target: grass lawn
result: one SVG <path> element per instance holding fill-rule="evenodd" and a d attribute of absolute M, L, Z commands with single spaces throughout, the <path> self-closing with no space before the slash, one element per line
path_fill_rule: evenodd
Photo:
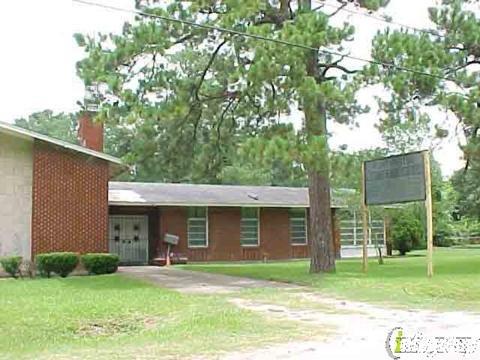
<path fill-rule="evenodd" d="M 380 303 L 391 306 L 405 306 L 417 308 L 429 308 L 445 310 L 453 310 L 462 309 L 480 311 L 480 249 L 436 249 L 434 255 L 434 266 L 435 276 L 429 280 L 426 276 L 426 265 L 425 252 L 421 251 L 412 252 L 408 257 L 387 258 L 384 265 L 379 265 L 375 259 L 370 260 L 368 274 L 361 273 L 361 259 L 352 259 L 337 261 L 337 273 L 322 275 L 308 273 L 309 265 L 309 261 L 296 261 L 263 263 L 213 264 L 195 264 L 184 266 L 186 269 L 219 273 L 230 275 L 281 281 L 296 283 L 306 285 L 324 293 L 350 299 Z"/>
<path fill-rule="evenodd" d="M 80 277 L 27 280 L 0 279 L 0 358 L 5 359 L 51 359 L 80 359 L 183 358 L 193 355 L 206 354 L 251 347 L 269 343 L 282 342 L 292 338 L 300 339 L 320 334 L 321 329 L 317 330 L 292 323 L 269 320 L 257 314 L 242 310 L 228 303 L 224 296 L 186 295 L 156 287 L 147 283 L 122 277 L 118 274 L 93 277 Z"/>

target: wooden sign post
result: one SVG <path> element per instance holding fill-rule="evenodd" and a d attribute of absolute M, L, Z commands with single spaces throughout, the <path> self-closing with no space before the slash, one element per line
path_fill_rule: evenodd
<path fill-rule="evenodd" d="M 363 272 L 367 273 L 368 269 L 368 208 L 366 203 L 365 182 L 365 161 L 362 165 L 362 211 L 363 237 L 362 258 L 363 256 L 362 264 Z"/>
<path fill-rule="evenodd" d="M 424 151 L 425 177 L 425 188 L 426 192 L 425 201 L 426 214 L 427 224 L 427 276 L 432 278 L 433 274 L 433 218 L 432 197 L 431 184 L 432 186 L 431 178 L 430 155 L 429 151 Z"/>

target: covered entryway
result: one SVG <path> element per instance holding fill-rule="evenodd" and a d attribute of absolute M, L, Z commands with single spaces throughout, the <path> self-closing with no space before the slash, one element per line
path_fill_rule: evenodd
<path fill-rule="evenodd" d="M 138 215 L 111 215 L 109 218 L 109 252 L 119 255 L 121 264 L 148 264 L 148 216 Z"/>

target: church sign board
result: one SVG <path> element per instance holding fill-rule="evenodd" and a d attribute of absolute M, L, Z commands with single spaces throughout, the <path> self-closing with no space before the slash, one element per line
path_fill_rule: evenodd
<path fill-rule="evenodd" d="M 424 152 L 414 152 L 365 162 L 365 205 L 379 205 L 401 203 L 417 201 L 425 201 L 426 197 L 425 167 Z"/>

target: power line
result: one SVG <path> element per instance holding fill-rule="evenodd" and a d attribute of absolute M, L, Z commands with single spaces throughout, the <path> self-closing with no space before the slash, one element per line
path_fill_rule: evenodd
<path fill-rule="evenodd" d="M 392 21 L 387 20 L 378 16 L 372 15 L 372 14 L 354 10 L 345 7 L 327 3 L 326 1 L 316 0 L 312 0 L 317 4 L 326 6 L 331 8 L 335 10 L 346 12 L 351 14 L 358 15 L 373 19 L 382 22 L 389 24 L 398 26 L 414 31 L 428 34 L 429 35 L 436 36 L 440 38 L 445 38 L 445 35 L 439 34 L 433 30 L 421 29 L 413 26 L 398 22 L 392 20 Z"/>
<path fill-rule="evenodd" d="M 369 59 L 367 59 L 330 50 L 325 50 L 302 44 L 295 43 L 279 39 L 276 39 L 254 34 L 247 33 L 231 29 L 221 27 L 198 23 L 191 21 L 174 18 L 161 15 L 153 14 L 138 10 L 132 10 L 114 6 L 83 0 L 71 0 L 74 2 L 84 5 L 96 7 L 119 12 L 134 14 L 140 16 L 188 25 L 194 27 L 221 32 L 244 37 L 251 38 L 257 40 L 275 43 L 286 46 L 308 50 L 341 57 L 374 65 L 379 65 L 388 68 L 393 68 L 404 72 L 408 72 L 413 74 L 430 77 L 447 81 L 454 81 L 453 79 L 447 78 L 442 76 L 409 68 L 380 61 Z"/>

